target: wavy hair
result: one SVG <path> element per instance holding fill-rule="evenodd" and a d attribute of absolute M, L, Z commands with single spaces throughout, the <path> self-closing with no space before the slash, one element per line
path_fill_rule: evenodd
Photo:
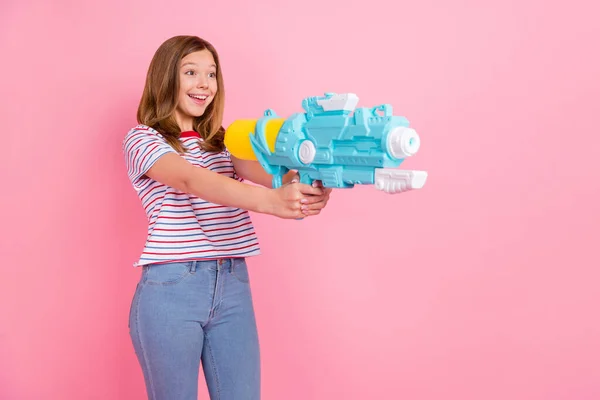
<path fill-rule="evenodd" d="M 199 133 L 202 140 L 199 145 L 206 151 L 219 152 L 224 150 L 224 129 L 222 125 L 224 104 L 224 86 L 220 62 L 216 49 L 207 41 L 196 36 L 175 36 L 162 43 L 155 53 L 150 63 L 143 92 L 137 112 L 137 121 L 158 131 L 175 150 L 181 153 L 187 151 L 179 140 L 181 130 L 176 121 L 174 115 L 177 105 L 178 93 L 180 88 L 179 71 L 181 60 L 189 54 L 197 51 L 206 50 L 210 51 L 216 63 L 217 82 L 218 86 L 214 99 L 209 105 L 202 116 L 194 118 L 193 126 L 195 131 Z"/>

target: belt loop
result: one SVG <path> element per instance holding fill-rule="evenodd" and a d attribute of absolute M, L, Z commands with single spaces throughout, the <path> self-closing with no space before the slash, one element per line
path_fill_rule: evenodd
<path fill-rule="evenodd" d="M 197 261 L 191 261 L 191 272 L 194 273 L 196 272 Z"/>

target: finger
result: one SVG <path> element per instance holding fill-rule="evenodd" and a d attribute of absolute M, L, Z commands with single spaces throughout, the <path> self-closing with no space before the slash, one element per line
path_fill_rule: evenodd
<path fill-rule="evenodd" d="M 322 189 L 324 194 L 328 195 L 332 192 L 333 188 L 329 187 L 325 187 L 322 182 L 323 181 L 314 181 L 313 183 L 313 187 L 317 187 L 321 189 Z"/>
<path fill-rule="evenodd" d="M 302 211 L 302 203 L 299 201 L 291 201 L 288 206 L 289 211 L 293 213 L 297 213 Z"/>
<path fill-rule="evenodd" d="M 321 213 L 321 209 L 317 209 L 319 210 L 308 210 L 303 213 L 304 216 L 306 217 L 318 215 Z"/>
<path fill-rule="evenodd" d="M 295 174 L 292 179 L 287 183 L 290 184 L 294 184 L 300 182 L 300 178 L 298 174 Z"/>
<path fill-rule="evenodd" d="M 324 201 L 314 203 L 305 205 L 304 204 L 301 208 L 302 212 L 307 212 L 311 211 L 320 210 L 324 208 L 326 204 L 325 203 Z"/>
<path fill-rule="evenodd" d="M 295 206 L 297 207 L 289 206 L 286 218 L 291 219 L 296 219 L 304 217 L 305 215 L 302 210 L 300 206 Z"/>
<path fill-rule="evenodd" d="M 307 216 L 304 211 L 305 210 L 300 209 L 299 210 L 295 212 L 295 217 L 293 217 L 297 219 L 301 219 Z"/>
<path fill-rule="evenodd" d="M 323 195 L 319 195 L 309 196 L 305 197 L 300 200 L 300 204 L 305 205 L 309 205 L 321 203 L 323 204 L 323 208 L 326 205 L 329 200 L 329 196 L 325 194 Z"/>
<path fill-rule="evenodd" d="M 305 197 L 300 200 L 300 203 L 305 205 L 312 204 L 324 201 L 326 197 L 323 195 L 315 195 L 311 196 Z"/>
<path fill-rule="evenodd" d="M 297 187 L 299 191 L 303 194 L 307 195 L 320 195 L 324 194 L 324 192 L 322 188 L 312 186 L 312 185 L 305 184 L 301 183 L 296 183 Z"/>

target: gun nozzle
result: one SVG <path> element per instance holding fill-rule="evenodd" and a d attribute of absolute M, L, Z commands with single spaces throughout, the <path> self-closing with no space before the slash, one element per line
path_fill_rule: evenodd
<path fill-rule="evenodd" d="M 387 146 L 389 154 L 396 159 L 401 159 L 407 157 L 412 156 L 418 152 L 420 145 L 420 137 L 414 129 L 406 127 L 396 127 L 388 134 L 387 141 Z"/>

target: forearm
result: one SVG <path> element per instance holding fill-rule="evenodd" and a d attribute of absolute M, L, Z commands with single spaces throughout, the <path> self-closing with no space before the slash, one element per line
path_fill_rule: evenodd
<path fill-rule="evenodd" d="M 267 188 L 272 188 L 273 176 L 267 173 L 258 161 L 236 159 L 232 157 L 233 164 L 237 175 L 244 179 Z M 294 171 L 290 171 L 282 177 L 283 184 L 289 183 L 297 173 Z"/>
<path fill-rule="evenodd" d="M 212 203 L 244 209 L 250 211 L 269 214 L 273 214 L 269 206 L 271 203 L 269 189 L 264 187 L 249 185 L 238 181 L 217 173 L 197 167 L 195 172 L 185 183 L 185 191 L 196 196 Z"/>
<path fill-rule="evenodd" d="M 305 184 L 297 183 L 286 185 L 276 189 L 246 184 L 211 170 L 193 165 L 172 151 L 160 157 L 145 173 L 147 177 L 175 189 L 194 195 L 207 201 L 213 203 L 276 216 L 283 218 L 298 218 L 304 215 L 314 215 L 315 210 L 320 210 L 324 193 L 320 188 Z M 265 173 L 263 177 L 269 175 Z"/>
<path fill-rule="evenodd" d="M 249 185 L 207 169 L 194 166 L 176 154 L 167 154 L 160 158 L 148 172 L 147 176 L 157 181 L 179 190 L 196 196 L 212 203 L 239 208 L 260 213 L 273 214 L 273 191 L 264 187 Z"/>

